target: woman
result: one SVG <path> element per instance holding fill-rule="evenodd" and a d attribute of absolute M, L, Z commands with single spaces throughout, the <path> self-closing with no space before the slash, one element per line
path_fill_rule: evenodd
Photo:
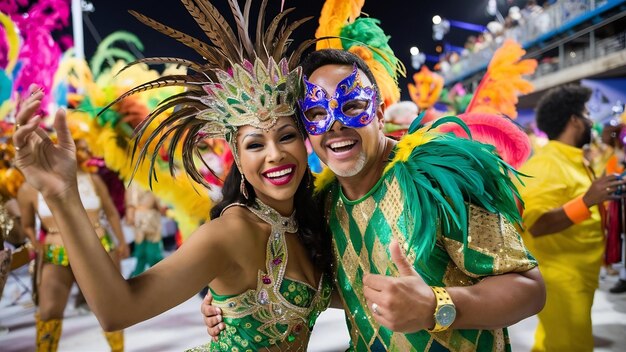
<path fill-rule="evenodd" d="M 14 129 L 0 123 L 0 300 L 10 271 L 25 264 L 28 260 L 27 248 L 24 246 L 26 239 L 20 224 L 20 215 L 19 206 L 15 198 L 19 188 L 24 181 L 22 174 L 17 170 L 13 164 L 15 153 L 14 147 L 10 142 L 10 135 L 6 132 L 10 132 Z M 15 249 L 20 248 L 19 253 L 24 255 L 15 255 L 16 251 L 12 252 L 10 248 L 4 248 L 5 241 L 12 245 Z M 0 335 L 8 330 L 0 326 Z"/>
<path fill-rule="evenodd" d="M 2 294 L 11 269 L 19 265 L 12 258 L 12 251 L 4 246 L 5 241 L 17 248 L 24 244 L 25 238 L 19 222 L 20 220 L 19 209 L 16 200 L 12 198 L 6 201 L 0 195 L 0 299 L 2 298 Z M 0 332 L 2 327 L 0 325 Z"/>
<path fill-rule="evenodd" d="M 229 2 L 237 23 L 237 34 L 226 25 L 227 21 L 207 2 L 190 1 L 184 4 L 213 43 L 205 44 L 144 16 L 130 12 L 144 23 L 179 40 L 198 51 L 208 62 L 198 63 L 176 58 L 154 58 L 139 60 L 143 62 L 176 63 L 186 66 L 192 72 L 186 75 L 165 76 L 135 88 L 118 98 L 113 104 L 136 92 L 163 86 L 184 86 L 186 90 L 163 101 L 142 125 L 136 137 L 135 150 L 140 148 L 139 163 L 148 157 L 151 167 L 156 164 L 157 151 L 166 150 L 172 173 L 182 144 L 182 164 L 186 175 L 201 184 L 208 184 L 196 164 L 200 146 L 208 138 L 224 138 L 233 152 L 234 163 L 222 188 L 223 200 L 211 210 L 212 221 L 203 225 L 175 252 L 140 275 L 125 281 L 107 259 L 94 236 L 78 236 L 75 229 L 90 229 L 90 223 L 80 204 L 75 178 L 74 145 L 68 135 L 64 111 L 57 112 L 54 126 L 58 135 L 58 144 L 54 145 L 38 128 L 38 118 L 33 116 L 44 94 L 34 88 L 16 119 L 21 126 L 13 138 L 19 149 L 16 163 L 23 171 L 28 182 L 41 192 L 52 210 L 66 243 L 76 277 L 92 310 L 106 330 L 120 329 L 155 316 L 187 300 L 208 284 L 214 293 L 216 305 L 222 307 L 227 332 L 218 340 L 198 349 L 255 351 L 260 350 L 305 350 L 315 318 L 329 305 L 331 286 L 325 273 L 329 271 L 330 242 L 312 197 L 312 176 L 307 165 L 307 153 L 296 117 L 296 95 L 301 79 L 298 50 L 287 57 L 286 51 L 290 33 L 301 21 L 282 31 L 284 14 L 278 15 L 263 33 L 264 1 L 259 15 L 256 41 L 252 41 L 244 29 L 248 28 L 249 2 L 243 18 L 236 2 Z"/>
<path fill-rule="evenodd" d="M 145 190 L 132 183 L 126 191 L 126 221 L 134 230 L 134 246 L 133 255 L 137 260 L 135 268 L 131 275 L 133 277 L 140 274 L 148 267 L 154 266 L 158 262 L 163 259 L 163 247 L 161 233 L 161 213 L 159 209 L 159 201 L 152 192 Z"/>
<path fill-rule="evenodd" d="M 17 118 L 21 126 L 14 136 L 18 147 L 17 164 L 25 174 L 28 183 L 41 193 L 51 209 L 72 261 L 72 268 L 90 306 L 105 330 L 118 330 L 157 315 L 183 302 L 209 282 L 217 301 L 223 303 L 227 334 L 209 346 L 210 350 L 229 350 L 233 347 L 252 350 L 305 350 L 311 328 L 318 314 L 328 306 L 330 286 L 323 273 L 324 266 L 314 266 L 313 261 L 320 263 L 319 253 L 306 248 L 320 247 L 322 230 L 311 196 L 311 175 L 306 163 L 307 155 L 302 136 L 292 117 L 280 117 L 270 129 L 247 125 L 238 128 L 236 140 L 238 164 L 245 178 L 235 166 L 226 179 L 223 191 L 224 200 L 212 209 L 212 221 L 200 227 L 180 249 L 139 276 L 125 281 L 111 261 L 107 257 L 94 233 L 88 214 L 82 207 L 76 177 L 75 147 L 67 129 L 64 111 L 58 111 L 55 122 L 59 143 L 55 145 L 38 129 L 38 118 L 33 116 L 44 94 L 33 88 Z M 240 184 L 246 190 L 240 193 Z"/>
<path fill-rule="evenodd" d="M 22 216 L 21 221 L 24 231 L 35 246 L 42 264 L 38 269 L 36 284 L 37 284 L 38 309 L 36 315 L 36 341 L 37 351 L 56 351 L 61 334 L 63 314 L 75 279 L 60 231 L 42 194 L 27 184 L 23 184 L 18 193 L 18 199 Z M 90 226 L 94 228 L 94 237 L 106 251 L 118 273 L 120 272 L 120 260 L 128 257 L 129 249 L 122 232 L 119 216 L 103 181 L 95 174 L 88 173 L 81 168 L 74 176 L 80 195 L 80 199 L 84 205 Z M 104 332 L 112 351 L 124 351 L 123 331 Z M 90 153 L 84 140 L 76 140 L 76 154 L 72 161 L 82 166 L 89 158 Z M 117 247 L 110 236 L 101 225 L 99 219 L 102 210 L 105 214 L 118 243 Z M 36 238 L 35 225 L 35 215 L 41 222 L 42 231 L 45 235 L 42 247 Z M 93 233 L 86 233 L 79 228 L 71 229 L 76 236 L 91 236 Z M 37 96 L 43 96 L 40 92 Z"/>

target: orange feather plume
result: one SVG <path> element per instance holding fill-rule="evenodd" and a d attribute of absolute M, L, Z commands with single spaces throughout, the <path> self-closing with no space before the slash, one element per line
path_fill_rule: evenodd
<path fill-rule="evenodd" d="M 431 71 L 424 65 L 419 72 L 414 74 L 413 77 L 415 84 L 409 83 L 408 88 L 411 99 L 417 104 L 420 109 L 420 111 L 425 110 L 431 107 L 436 103 L 440 96 L 444 85 L 444 81 L 443 77 Z"/>
<path fill-rule="evenodd" d="M 502 46 L 495 53 L 488 67 L 487 71 L 466 111 L 467 112 L 499 113 L 507 116 L 514 120 L 517 116 L 516 105 L 518 102 L 518 95 L 530 93 L 534 88 L 532 84 L 521 76 L 533 73 L 537 66 L 537 61 L 533 59 L 520 60 L 526 52 L 517 42 L 509 39 L 504 42 Z"/>
<path fill-rule="evenodd" d="M 359 16 L 365 0 L 327 0 L 322 7 L 318 28 L 314 37 L 319 38 L 330 36 L 335 37 L 339 36 L 342 28 L 348 23 L 352 23 Z M 325 49 L 343 49 L 340 39 L 330 39 L 317 42 L 316 46 L 316 50 Z"/>

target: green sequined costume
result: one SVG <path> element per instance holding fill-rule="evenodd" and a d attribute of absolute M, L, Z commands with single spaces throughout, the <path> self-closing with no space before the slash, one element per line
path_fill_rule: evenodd
<path fill-rule="evenodd" d="M 424 330 L 409 334 L 395 333 L 381 326 L 373 319 L 365 302 L 362 280 L 364 272 L 398 277 L 397 269 L 391 260 L 388 248 L 391 240 L 396 239 L 407 252 L 407 256 L 426 283 L 432 286 L 467 286 L 477 283 L 485 276 L 527 271 L 537 265 L 525 247 L 513 223 L 520 220 L 513 197 L 516 192 L 507 175 L 511 169 L 497 157 L 492 147 L 467 140 L 412 127 L 412 133 L 399 142 L 394 150 L 391 161 L 377 184 L 362 198 L 352 201 L 346 199 L 336 179 L 327 183 L 321 192 L 326 192 L 328 219 L 333 235 L 333 248 L 336 262 L 335 277 L 345 310 L 351 337 L 351 351 L 510 351 L 507 329 L 489 330 L 448 330 L 434 334 Z"/>
<path fill-rule="evenodd" d="M 280 217 L 277 212 L 261 202 L 257 199 L 255 205 L 247 208 L 272 226 L 271 234 L 266 247 L 266 271 L 259 271 L 256 289 L 251 289 L 241 294 L 229 296 L 213 293 L 213 305 L 222 309 L 226 329 L 220 333 L 219 340 L 189 351 L 257 351 L 269 349 L 283 351 L 306 351 L 311 331 L 320 313 L 328 307 L 332 289 L 330 280 L 327 275 L 322 275 L 316 288 L 305 283 L 284 277 L 288 259 L 288 250 L 284 233 L 297 233 L 296 219 Z"/>

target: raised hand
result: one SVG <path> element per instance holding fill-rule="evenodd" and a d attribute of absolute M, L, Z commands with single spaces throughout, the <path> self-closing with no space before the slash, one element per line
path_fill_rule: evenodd
<path fill-rule="evenodd" d="M 209 291 L 204 298 L 201 307 L 201 313 L 202 313 L 204 322 L 207 327 L 207 331 L 214 341 L 218 341 L 218 337 L 220 333 L 225 327 L 224 323 L 222 322 L 221 309 L 217 307 L 212 306 L 212 302 L 213 298 L 211 292 Z"/>
<path fill-rule="evenodd" d="M 44 93 L 37 85 L 31 85 L 28 92 L 29 96 L 21 102 L 19 111 L 16 118 L 16 130 L 13 136 L 13 141 L 16 148 L 16 165 L 25 176 L 27 182 L 45 196 L 60 196 L 76 185 L 76 172 L 77 168 L 75 146 L 67 126 L 65 112 L 59 108 L 56 114 L 54 122 L 54 127 L 57 133 L 58 140 L 56 144 L 52 142 L 45 131 L 40 126 L 42 116 L 35 114 L 40 108 Z"/>
<path fill-rule="evenodd" d="M 363 279 L 364 293 L 368 306 L 372 312 L 372 316 L 379 324 L 397 332 L 409 333 L 431 328 L 435 325 L 433 316 L 436 305 L 435 295 L 432 290 L 410 264 L 396 241 L 391 241 L 390 246 L 391 259 L 396 265 L 400 274 L 399 278 L 372 274 L 366 274 Z"/>

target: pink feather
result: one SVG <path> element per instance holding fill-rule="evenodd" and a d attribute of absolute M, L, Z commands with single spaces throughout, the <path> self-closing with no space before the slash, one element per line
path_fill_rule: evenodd
<path fill-rule="evenodd" d="M 497 151 L 504 161 L 517 169 L 527 160 L 531 152 L 531 145 L 530 140 L 526 133 L 511 121 L 499 115 L 482 113 L 466 113 L 459 116 L 468 126 L 474 140 L 487 144 L 494 145 Z M 467 138 L 465 131 L 458 125 L 449 123 L 441 126 L 439 130 L 445 133 L 451 132 L 460 137 Z"/>
<path fill-rule="evenodd" d="M 52 92 L 53 78 L 58 66 L 62 53 L 67 47 L 60 47 L 59 42 L 66 46 L 72 44 L 68 36 L 61 37 L 58 43 L 52 37 L 53 32 L 69 26 L 69 0 L 41 0 L 33 4 L 27 9 L 26 13 L 18 13 L 19 9 L 26 7 L 29 1 L 19 0 L 9 0 L 0 7 L 5 14 L 9 15 L 19 28 L 22 43 L 17 60 L 21 62 L 21 69 L 15 77 L 13 84 L 13 91 L 26 92 L 31 84 L 36 84 L 44 88 L 45 92 Z M 43 113 L 52 98 L 51 94 L 46 94 L 42 106 Z"/>

